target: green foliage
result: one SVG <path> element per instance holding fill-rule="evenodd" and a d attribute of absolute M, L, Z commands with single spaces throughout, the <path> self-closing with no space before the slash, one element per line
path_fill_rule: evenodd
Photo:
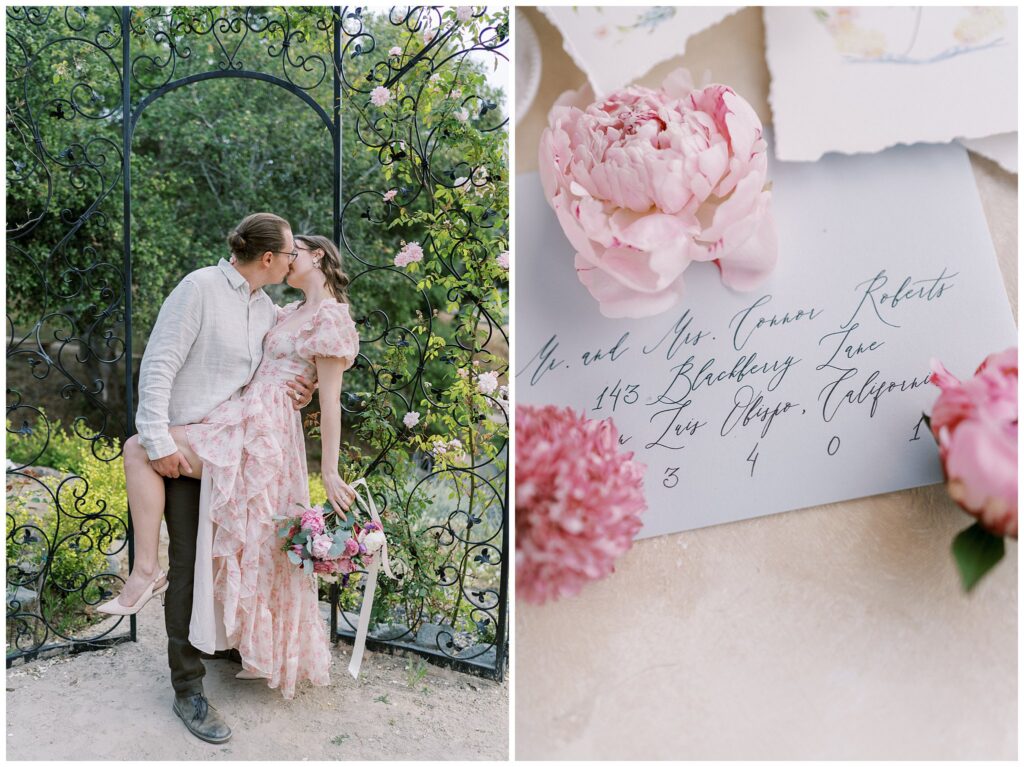
<path fill-rule="evenodd" d="M 423 681 L 428 671 L 428 664 L 421 658 L 410 658 L 407 659 L 406 666 L 407 686 L 413 689 L 417 688 Z M 423 690 L 428 689 L 424 685 Z"/>
<path fill-rule="evenodd" d="M 107 534 L 111 528 L 105 521 L 93 520 L 83 522 L 55 512 L 53 498 L 58 492 L 58 481 L 52 477 L 42 477 L 39 489 L 7 497 L 7 532 L 6 555 L 9 568 L 16 568 L 22 573 L 39 573 L 43 575 L 42 607 L 50 622 L 62 633 L 69 633 L 88 625 L 91 617 L 82 610 L 87 602 L 95 604 L 101 597 L 100 585 L 110 586 L 102 579 L 92 580 L 107 570 L 106 550 L 111 550 L 111 541 Z M 38 587 L 38 582 L 34 581 L 28 585 L 34 589 Z M 68 493 L 61 491 L 61 503 Z"/>
<path fill-rule="evenodd" d="M 120 447 L 116 441 L 89 441 L 96 434 L 80 424 L 80 436 L 64 430 L 59 421 L 49 422 L 43 413 L 33 424 L 14 429 L 7 419 L 7 458 L 16 465 L 46 466 L 74 476 L 63 480 L 50 476 L 39 476 L 15 494 L 7 493 L 7 562 L 25 572 L 41 572 L 44 576 L 43 607 L 51 623 L 61 631 L 72 632 L 87 625 L 92 617 L 84 605 L 100 602 L 102 587 L 111 588 L 110 578 L 93 579 L 107 570 L 106 552 L 113 551 L 114 538 L 121 538 L 127 531 L 127 501 Z"/>
<path fill-rule="evenodd" d="M 489 24 L 508 37 L 508 9 L 462 24 L 451 7 L 440 14 L 447 39 L 431 56 L 410 64 L 427 40 L 414 24 L 392 25 L 381 12 L 363 9 L 362 22 L 375 41 L 375 51 L 342 58 L 347 86 L 342 95 L 342 248 L 355 318 L 367 317 L 360 337 L 377 339 L 381 315 L 406 332 L 363 344 L 362 353 L 374 364 L 346 372 L 341 473 L 352 481 L 385 456 L 395 476 L 371 479 L 375 492 L 389 495 L 385 522 L 395 557 L 408 571 L 399 584 L 382 578 L 374 615 L 379 621 L 397 608 L 472 629 L 472 611 L 460 589 L 438 587 L 439 572 L 458 572 L 469 583 L 492 584 L 498 569 L 480 566 L 458 546 L 440 547 L 433 536 L 461 502 L 463 513 L 483 520 L 475 532 L 489 532 L 494 501 L 467 468 L 487 463 L 496 478 L 503 473 L 508 418 L 496 401 L 480 392 L 480 374 L 491 371 L 507 379 L 508 274 L 496 260 L 508 247 L 508 150 L 501 95 L 487 85 L 482 60 L 463 52 Z M 45 24 L 7 23 L 24 47 L 9 43 L 7 219 L 13 228 L 39 221 L 29 235 L 8 240 L 8 313 L 19 337 L 37 327 L 43 340 L 120 330 L 122 241 L 120 82 L 105 53 L 75 42 L 46 43 L 61 34 L 63 8 Z M 263 82 L 216 78 L 174 90 L 149 104 L 135 128 L 132 146 L 131 288 L 134 365 L 143 350 L 163 299 L 186 273 L 226 256 L 225 236 L 245 214 L 266 209 L 288 218 L 295 232 L 334 235 L 331 135 L 315 112 L 290 93 Z M 168 21 L 160 7 L 133 7 L 132 53 L 150 55 L 132 74 L 152 89 L 169 74 L 151 64 L 167 57 L 166 39 L 191 55 L 176 62 L 174 78 L 217 68 L 225 55 L 214 36 L 189 33 L 226 9 L 175 6 Z M 291 58 L 328 53 L 333 39 L 319 27 L 332 11 L 327 7 L 259 10 L 289 23 L 244 36 L 221 29 L 229 50 L 249 68 L 280 76 L 282 60 L 267 55 L 271 45 L 280 50 L 286 28 L 302 35 L 289 38 Z M 57 426 L 39 463 L 80 474 L 90 482 L 85 502 L 94 512 L 100 498 L 122 519 L 126 510 L 119 447 L 65 435 Z M 86 40 L 119 27 L 116 8 L 86 7 L 68 10 Z M 405 71 L 382 108 L 369 103 L 378 61 L 391 60 Z M 8 428 L 8 456 L 15 461 L 32 459 L 45 442 L 40 430 L 14 436 Z M 444 486 L 412 491 L 427 455 L 445 476 Z M 404 242 L 420 242 L 426 257 L 400 271 L 392 263 Z M 30 393 L 34 403 L 60 405 L 52 374 Z M 306 91 L 329 115 L 334 109 L 330 70 L 323 85 Z M 77 90 L 79 107 L 97 120 L 54 106 L 82 81 L 91 87 Z M 317 474 L 309 477 L 313 504 L 327 500 Z M 270 291 L 278 303 L 298 297 L 283 285 Z M 420 424 L 408 430 L 401 420 L 408 410 L 419 412 Z M 317 73 L 296 67 L 291 74 L 307 86 Z M 44 318 L 49 312 L 62 312 L 71 323 Z M 342 601 L 351 604 L 355 590 L 348 588 Z M 38 120 L 36 137 L 27 118 Z"/>
<path fill-rule="evenodd" d="M 954 539 L 952 549 L 964 590 L 969 593 L 977 584 L 1005 555 L 1005 542 L 1003 538 L 988 531 L 978 522 L 962 531 Z"/>
<path fill-rule="evenodd" d="M 81 477 L 88 482 L 88 491 L 84 497 L 84 502 L 76 503 L 74 496 L 67 500 L 69 508 L 76 508 L 81 512 L 110 513 L 127 523 L 127 496 L 125 487 L 123 462 L 119 441 L 97 438 L 97 434 L 82 424 L 78 424 L 78 433 L 63 430 L 59 420 L 50 422 L 44 414 L 37 417 L 35 424 L 14 429 L 8 418 L 6 447 L 8 459 L 18 465 L 29 464 L 48 467 Z M 79 481 L 65 484 L 60 501 L 65 504 L 64 493 L 81 495 L 84 490 Z"/>

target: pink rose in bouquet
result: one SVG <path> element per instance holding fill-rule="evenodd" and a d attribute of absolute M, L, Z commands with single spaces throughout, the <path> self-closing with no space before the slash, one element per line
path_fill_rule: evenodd
<path fill-rule="evenodd" d="M 323 534 L 313 536 L 312 543 L 312 553 L 316 558 L 325 560 L 329 558 L 329 554 L 334 542 L 331 536 Z"/>
<path fill-rule="evenodd" d="M 319 575 L 330 575 L 336 573 L 336 566 L 333 562 L 329 561 L 315 560 L 313 563 L 314 572 Z"/>
<path fill-rule="evenodd" d="M 333 561 L 335 562 L 333 564 L 335 573 L 339 573 L 347 576 L 352 573 L 357 569 L 357 563 L 351 558 L 343 557 Z"/>
<path fill-rule="evenodd" d="M 1018 366 L 1016 347 L 986 357 L 972 378 L 960 381 L 933 359 L 931 381 L 942 390 L 932 409 L 930 427 L 937 442 L 951 497 L 966 511 L 977 518 L 983 527 L 995 535 L 1017 537 L 1018 529 L 1017 468 Z"/>
<path fill-rule="evenodd" d="M 605 577 L 614 570 L 614 561 L 629 549 L 641 525 L 640 515 L 647 509 L 642 486 L 645 466 L 633 460 L 633 453 L 620 451 L 617 430 L 610 418 L 600 422 L 578 415 L 570 408 L 521 406 L 516 407 L 516 590 L 519 597 L 536 604 L 577 593 L 588 581 Z"/>
<path fill-rule="evenodd" d="M 767 176 L 767 146 L 760 121 L 750 104 L 724 84 L 695 88 L 687 70 L 678 70 L 668 76 L 658 91 L 634 85 L 595 101 L 590 88 L 564 93 L 553 107 L 540 142 L 539 165 L 544 192 L 576 253 L 575 264 L 579 278 L 599 303 L 602 314 L 609 317 L 642 317 L 664 312 L 680 302 L 684 289 L 683 272 L 694 261 L 714 261 L 727 287 L 751 291 L 767 277 L 777 260 L 777 235 L 770 206 L 771 194 Z"/>
<path fill-rule="evenodd" d="M 301 529 L 309 531 L 313 535 L 323 534 L 325 527 L 324 517 L 321 509 L 315 507 L 305 511 L 302 515 L 300 525 Z"/>

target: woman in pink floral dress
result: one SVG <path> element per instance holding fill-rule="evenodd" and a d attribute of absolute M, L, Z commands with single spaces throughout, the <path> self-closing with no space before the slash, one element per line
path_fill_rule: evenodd
<path fill-rule="evenodd" d="M 238 648 L 244 667 L 238 678 L 266 679 L 270 688 L 280 688 L 285 698 L 292 698 L 298 681 L 305 679 L 316 685 L 329 685 L 330 648 L 327 629 L 319 610 L 317 581 L 291 563 L 281 550 L 274 517 L 296 515 L 299 505 L 309 506 L 308 477 L 301 414 L 293 408 L 286 382 L 298 375 L 316 375 L 320 389 L 323 480 L 328 497 L 337 508 L 349 508 L 354 492 L 339 474 L 341 374 L 355 362 L 359 341 L 344 293 L 348 279 L 341 270 L 339 252 L 329 239 L 317 236 L 296 236 L 297 255 L 289 271 L 288 284 L 303 291 L 305 299 L 277 309 L 277 322 L 264 338 L 263 359 L 251 382 L 198 423 L 170 429 L 194 476 L 202 478 L 195 586 L 189 642 L 202 651 Z M 158 545 L 156 541 L 136 541 L 136 545 Z M 131 441 L 124 450 L 143 449 Z M 146 600 L 140 599 L 130 608 L 140 609 Z"/>

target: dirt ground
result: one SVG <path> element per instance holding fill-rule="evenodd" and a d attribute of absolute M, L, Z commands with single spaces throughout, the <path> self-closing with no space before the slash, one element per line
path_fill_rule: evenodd
<path fill-rule="evenodd" d="M 260 681 L 235 680 L 239 665 L 227 660 L 206 661 L 205 691 L 212 705 L 223 714 L 234 732 L 229 743 L 209 745 L 191 735 L 171 710 L 173 696 L 167 664 L 162 610 L 155 599 L 139 614 L 138 641 L 97 651 L 18 664 L 7 670 L 7 760 L 342 760 L 357 759 L 506 760 L 508 753 L 508 682 L 498 683 L 422 662 L 419 657 L 366 652 L 358 682 L 346 670 L 352 646 L 343 642 L 334 645 L 330 688 L 300 684 L 290 702 Z"/>

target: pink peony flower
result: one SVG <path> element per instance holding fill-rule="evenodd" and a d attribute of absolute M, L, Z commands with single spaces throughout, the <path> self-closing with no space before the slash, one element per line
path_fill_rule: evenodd
<path fill-rule="evenodd" d="M 398 189 L 391 189 L 384 193 L 383 197 L 383 201 L 388 202 L 394 200 L 397 195 Z"/>
<path fill-rule="evenodd" d="M 1016 347 L 986 357 L 972 378 L 962 382 L 949 373 L 939 361 L 933 359 L 931 381 L 942 390 L 932 409 L 930 427 L 937 441 L 950 495 L 963 509 L 975 517 L 992 533 L 1016 538 L 1018 531 L 1017 466 L 1018 369 L 1017 351 Z"/>
<path fill-rule="evenodd" d="M 419 423 L 420 417 L 419 413 L 415 411 L 411 411 L 406 413 L 403 418 L 403 422 L 406 427 L 411 429 Z"/>
<path fill-rule="evenodd" d="M 359 545 L 355 538 L 348 538 L 345 542 L 345 547 L 342 556 L 345 557 L 350 557 L 356 555 L 359 551 Z"/>
<path fill-rule="evenodd" d="M 506 270 L 510 269 L 509 251 L 506 250 L 501 252 L 496 259 L 500 267 Z"/>
<path fill-rule="evenodd" d="M 394 262 L 395 266 L 403 267 L 413 262 L 418 262 L 422 260 L 424 253 L 418 242 L 411 242 L 413 243 L 404 244 L 403 247 L 395 257 Z"/>
<path fill-rule="evenodd" d="M 313 556 L 319 559 L 326 559 L 333 543 L 332 539 L 329 535 L 323 534 L 313 536 L 312 545 L 312 552 Z"/>
<path fill-rule="evenodd" d="M 473 7 L 469 6 L 458 6 L 456 10 L 456 16 L 459 22 L 464 22 L 469 21 L 472 17 L 473 11 Z"/>
<path fill-rule="evenodd" d="M 302 514 L 301 521 L 301 529 L 310 531 L 314 535 L 318 535 L 323 533 L 325 528 L 323 513 L 321 509 L 313 508 L 306 511 Z"/>
<path fill-rule="evenodd" d="M 740 290 L 752 290 L 768 275 L 777 260 L 777 239 L 767 180 L 767 146 L 760 121 L 750 105 L 730 88 L 717 84 L 694 90 L 688 71 L 680 69 L 669 75 L 658 91 L 634 85 L 593 103 L 590 88 L 563 93 L 549 114 L 549 123 L 540 140 L 539 165 L 544 191 L 576 253 L 575 264 L 579 278 L 599 303 L 602 314 L 609 317 L 645 317 L 670 309 L 683 298 L 683 272 L 693 261 L 714 261 L 726 286 Z"/>
<path fill-rule="evenodd" d="M 641 525 L 640 514 L 647 509 L 642 486 L 645 466 L 633 460 L 633 454 L 619 451 L 618 433 L 611 419 L 597 421 L 576 414 L 571 408 L 516 406 L 516 594 L 535 604 L 575 594 L 589 581 L 602 578 L 614 571 L 614 560 L 629 549 Z"/>
<path fill-rule="evenodd" d="M 455 118 L 461 122 L 467 122 L 469 118 L 469 112 L 465 107 L 455 110 L 454 114 Z"/>
<path fill-rule="evenodd" d="M 498 388 L 498 373 L 495 371 L 489 371 L 479 375 L 477 381 L 479 391 L 484 394 L 491 394 Z"/>
<path fill-rule="evenodd" d="M 379 107 L 382 107 L 387 104 L 391 97 L 390 91 L 385 86 L 377 86 L 371 92 L 370 99 L 373 104 Z"/>
<path fill-rule="evenodd" d="M 402 56 L 402 48 L 399 46 L 394 46 L 390 48 L 389 53 L 390 56 Z"/>

